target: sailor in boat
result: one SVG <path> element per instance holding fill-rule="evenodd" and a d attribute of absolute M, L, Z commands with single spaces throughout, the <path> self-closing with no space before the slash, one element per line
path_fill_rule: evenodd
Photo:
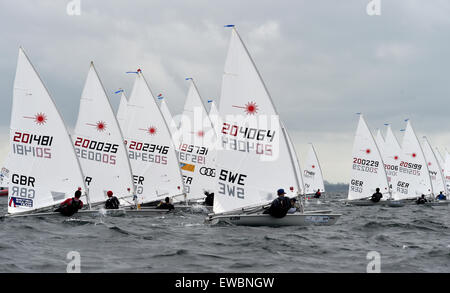
<path fill-rule="evenodd" d="M 294 198 L 292 198 L 290 199 L 291 207 L 288 211 L 287 213 L 289 214 L 293 214 L 299 210 L 299 206 L 297 204 L 297 200 Z"/>
<path fill-rule="evenodd" d="M 289 198 L 284 195 L 286 194 L 283 189 L 278 189 L 277 194 L 278 194 L 278 198 L 276 198 L 268 209 L 264 211 L 264 214 L 269 214 L 274 217 L 279 218 L 283 218 L 288 212 L 291 207 L 291 202 Z"/>
<path fill-rule="evenodd" d="M 156 208 L 157 209 L 168 209 L 169 211 L 174 210 L 174 207 L 172 203 L 170 203 L 170 198 L 168 197 L 166 197 L 164 202 L 162 201 L 160 202 Z"/>
<path fill-rule="evenodd" d="M 382 195 L 380 192 L 380 188 L 376 188 L 376 193 L 374 193 L 370 199 L 371 201 L 375 203 L 380 201 L 383 196 Z"/>
<path fill-rule="evenodd" d="M 120 205 L 120 203 L 117 197 L 113 196 L 113 192 L 112 191 L 108 191 L 107 194 L 108 198 L 105 203 L 105 209 L 118 209 Z"/>
<path fill-rule="evenodd" d="M 426 199 L 424 194 L 422 194 L 421 197 L 416 200 L 416 204 L 424 204 L 429 201 L 426 200 L 428 199 Z"/>
<path fill-rule="evenodd" d="M 78 212 L 78 210 L 82 208 L 83 207 L 83 203 L 80 198 L 82 193 L 80 189 L 78 189 L 75 193 L 73 198 L 66 199 L 65 201 L 61 203 L 59 207 L 54 211 L 56 212 L 60 212 L 62 215 L 70 217 L 71 216 Z"/>
<path fill-rule="evenodd" d="M 213 206 L 214 198 L 214 193 L 211 193 L 207 191 L 204 192 L 204 193 L 206 197 L 204 201 L 204 204 L 207 206 Z"/>
<path fill-rule="evenodd" d="M 318 198 L 316 199 L 320 198 L 321 194 L 320 189 L 318 189 L 314 196 L 314 198 Z"/>
<path fill-rule="evenodd" d="M 441 191 L 439 195 L 436 196 L 436 200 L 446 200 L 447 199 L 445 195 L 444 195 L 442 191 Z"/>

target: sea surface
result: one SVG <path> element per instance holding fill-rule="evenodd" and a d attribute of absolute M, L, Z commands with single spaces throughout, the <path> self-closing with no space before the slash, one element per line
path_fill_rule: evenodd
<path fill-rule="evenodd" d="M 371 250 L 380 254 L 380 272 L 450 272 L 450 207 L 407 206 L 399 208 L 380 207 L 347 207 L 340 199 L 345 197 L 344 193 L 330 193 L 318 203 L 308 203 L 306 210 L 331 209 L 343 215 L 335 226 L 285 227 L 249 227 L 222 225 L 212 226 L 203 223 L 206 215 L 180 212 L 159 216 L 135 217 L 130 216 L 114 217 L 84 217 L 80 219 L 58 217 L 48 218 L 10 218 L 0 220 L 0 272 L 65 272 L 70 261 L 67 257 L 70 251 L 79 252 L 81 272 L 360 272 L 364 273 L 372 259 L 366 259 Z M 7 198 L 1 197 L 0 202 L 0 214 L 6 213 Z"/>

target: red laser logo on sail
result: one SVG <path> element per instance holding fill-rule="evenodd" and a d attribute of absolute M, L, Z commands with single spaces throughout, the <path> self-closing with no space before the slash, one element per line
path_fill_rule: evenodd
<path fill-rule="evenodd" d="M 249 102 L 244 106 L 239 106 L 233 105 L 232 107 L 244 109 L 247 115 L 253 115 L 257 114 L 259 109 L 258 110 L 258 105 L 254 102 Z"/>
<path fill-rule="evenodd" d="M 24 118 L 31 119 L 33 119 L 36 124 L 38 125 L 42 125 L 46 123 L 47 122 L 47 118 L 45 114 L 43 113 L 37 113 L 36 115 L 32 117 L 28 116 L 24 116 Z"/>
<path fill-rule="evenodd" d="M 156 135 L 157 130 L 156 127 L 152 126 L 151 126 L 146 129 L 139 129 L 145 131 L 148 133 L 148 134 L 153 136 Z"/>
<path fill-rule="evenodd" d="M 415 158 L 416 156 L 415 152 L 414 154 L 413 152 L 412 157 Z"/>
<path fill-rule="evenodd" d="M 371 153 L 371 150 L 370 149 L 366 149 L 366 153 L 369 154 Z"/>
<path fill-rule="evenodd" d="M 96 127 L 97 131 L 101 132 L 105 131 L 106 127 L 106 123 L 103 121 L 99 121 L 94 124 L 92 123 L 87 123 L 85 124 L 91 126 Z"/>

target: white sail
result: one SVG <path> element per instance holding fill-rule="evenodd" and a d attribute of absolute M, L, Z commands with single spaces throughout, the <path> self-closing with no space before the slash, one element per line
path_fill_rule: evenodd
<path fill-rule="evenodd" d="M 183 183 L 176 153 L 175 147 L 172 141 L 171 134 L 159 107 L 142 73 L 138 70 L 135 82 L 128 102 L 127 115 L 124 134 L 135 183 L 139 203 L 146 203 L 162 199 L 167 196 L 171 197 L 183 194 Z"/>
<path fill-rule="evenodd" d="M 382 155 L 389 184 L 391 190 L 395 189 L 395 185 L 398 181 L 396 179 L 398 175 L 400 154 L 401 154 L 401 148 L 389 124 L 386 124 L 387 128 L 386 129 L 386 136 L 383 150 Z"/>
<path fill-rule="evenodd" d="M 304 167 L 303 175 L 305 188 L 305 194 L 315 194 L 319 189 L 321 193 L 325 192 L 322 172 L 318 158 L 314 148 L 313 144 L 309 144 L 309 148 Z"/>
<path fill-rule="evenodd" d="M 445 186 L 446 186 L 447 192 L 448 193 L 450 194 L 450 153 L 449 155 L 448 151 L 445 151 L 444 172 Z"/>
<path fill-rule="evenodd" d="M 304 175 L 298 159 L 298 156 L 291 138 L 287 130 L 287 129 L 282 121 L 280 121 L 281 125 L 286 137 L 286 141 L 291 155 L 291 159 L 294 166 L 295 175 L 297 178 L 298 183 L 299 181 L 299 188 L 297 189 L 292 186 L 289 187 L 289 191 L 286 190 L 288 196 L 294 197 L 298 195 L 304 195 L 306 194 L 305 190 L 305 186 Z"/>
<path fill-rule="evenodd" d="M 172 138 L 175 138 L 176 132 L 177 134 L 178 129 L 171 113 L 164 98 L 159 97 L 157 98 L 161 100 L 160 105 L 161 112 L 169 128 Z M 177 141 L 175 139 L 174 144 L 177 145 Z"/>
<path fill-rule="evenodd" d="M 178 145 L 178 154 L 185 185 L 188 200 L 193 200 L 205 198 L 204 191 L 212 192 L 215 190 L 216 182 L 216 174 L 215 165 L 216 151 L 214 145 L 216 139 L 216 135 L 210 119 L 204 106 L 197 88 L 193 80 L 189 78 L 190 82 L 190 86 L 184 107 L 179 130 L 180 134 L 180 139 Z"/>
<path fill-rule="evenodd" d="M 382 155 L 383 155 L 384 151 L 384 147 L 385 141 L 381 133 L 381 130 L 379 129 L 377 129 L 377 133 L 375 139 L 376 142 L 379 150 Z"/>
<path fill-rule="evenodd" d="M 92 62 L 91 63 L 80 101 L 79 111 L 74 133 L 72 137 L 76 153 L 79 159 L 85 178 L 86 185 L 89 190 L 89 197 L 92 204 L 101 203 L 105 202 L 108 198 L 107 193 L 110 189 L 118 199 L 128 197 L 131 205 L 132 201 L 132 196 L 134 189 L 131 169 L 119 124 L 115 116 L 105 91 Z"/>
<path fill-rule="evenodd" d="M 422 145 L 429 172 L 434 193 L 435 196 L 441 192 L 446 193 L 445 180 L 440 165 L 431 145 L 426 137 L 424 135 Z"/>
<path fill-rule="evenodd" d="M 63 121 L 52 99 L 37 73 L 21 47 L 19 51 L 17 68 L 14 85 L 10 130 L 10 158 L 8 162 L 10 177 L 8 204 L 8 213 L 21 213 L 49 207 L 59 203 L 68 198 L 72 197 L 77 188 L 85 189 L 84 178 L 71 141 Z"/>
<path fill-rule="evenodd" d="M 120 100 L 119 107 L 117 111 L 116 117 L 122 132 L 123 133 L 124 132 L 124 128 L 125 122 L 127 118 L 127 105 L 128 101 L 126 96 L 123 90 L 120 90 L 121 95 Z"/>
<path fill-rule="evenodd" d="M 402 150 L 398 164 L 398 168 L 399 170 L 393 190 L 395 200 L 396 199 L 410 199 L 419 197 L 422 194 L 429 195 L 433 193 L 430 176 L 427 163 L 421 146 L 413 129 L 409 120 L 408 119 L 402 143 Z"/>
<path fill-rule="evenodd" d="M 389 197 L 390 191 L 385 170 L 383 167 L 384 165 L 381 154 L 373 137 L 362 115 L 360 115 L 359 121 L 354 140 L 352 154 L 352 167 L 350 185 L 349 184 L 348 200 L 355 200 L 370 197 L 376 190 L 376 188 L 380 188 L 380 192 Z"/>
<path fill-rule="evenodd" d="M 297 174 L 294 165 L 294 156 L 288 144 L 287 132 L 279 121 L 279 117 L 261 77 L 237 31 L 233 28 L 223 76 L 219 112 L 223 122 L 219 135 L 221 146 L 217 155 L 217 173 L 218 179 L 217 193 L 215 194 L 213 212 L 220 213 L 235 210 L 249 206 L 267 204 L 275 198 L 277 189 L 282 188 L 295 190 L 296 192 L 301 190 L 301 174 Z"/>

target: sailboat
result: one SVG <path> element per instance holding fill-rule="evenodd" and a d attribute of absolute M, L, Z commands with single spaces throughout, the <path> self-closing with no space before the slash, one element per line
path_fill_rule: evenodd
<path fill-rule="evenodd" d="M 377 133 L 375 139 L 376 142 L 381 154 L 383 155 L 384 151 L 384 147 L 385 141 L 383 137 L 380 129 L 377 129 Z"/>
<path fill-rule="evenodd" d="M 64 123 L 53 101 L 43 83 L 22 48 L 20 48 L 14 85 L 10 130 L 10 147 L 8 163 L 9 177 L 8 216 L 15 216 L 39 214 L 46 211 L 50 214 L 60 214 L 51 212 L 54 207 L 66 199 L 71 197 L 78 188 L 86 192 L 83 174 L 73 147 L 72 142 Z M 81 198 L 87 201 L 87 193 Z"/>
<path fill-rule="evenodd" d="M 446 149 L 445 151 L 444 168 L 444 176 L 447 193 L 450 193 L 450 155 L 448 151 Z"/>
<path fill-rule="evenodd" d="M 136 76 L 132 91 L 127 104 L 126 119 L 124 126 L 124 137 L 127 147 L 133 175 L 138 205 L 151 204 L 158 202 L 166 197 L 175 198 L 184 196 L 184 188 L 178 160 L 170 131 L 158 105 L 140 69 L 135 72 Z"/>
<path fill-rule="evenodd" d="M 440 165 L 436 155 L 429 141 L 424 135 L 422 144 L 423 150 L 428 167 L 432 185 L 434 193 L 434 196 L 438 195 L 441 190 L 444 194 L 448 194 L 445 187 L 445 181 L 441 166 Z"/>
<path fill-rule="evenodd" d="M 436 200 L 436 196 L 441 192 L 448 198 L 448 193 L 446 189 L 444 176 L 436 154 L 435 153 L 428 139 L 424 135 L 422 144 L 424 153 L 427 163 L 430 175 L 432 186 L 434 193 L 431 199 L 425 205 L 448 205 L 450 202 L 449 200 Z"/>
<path fill-rule="evenodd" d="M 228 26 L 232 27 L 231 40 L 225 64 L 219 110 L 220 116 L 223 121 L 219 135 L 221 147 L 217 152 L 216 167 L 218 177 L 213 209 L 213 213 L 208 215 L 207 222 L 214 224 L 222 222 L 237 225 L 266 226 L 299 225 L 307 225 L 311 224 L 330 225 L 335 223 L 341 215 L 329 213 L 315 213 L 297 212 L 293 214 L 288 214 L 282 218 L 275 218 L 267 214 L 263 214 L 263 208 L 270 204 L 279 188 L 292 189 L 298 192 L 302 190 L 301 176 L 295 166 L 295 155 L 289 146 L 287 131 L 279 120 L 279 116 L 262 79 L 256 67 L 238 33 L 234 26 Z"/>
<path fill-rule="evenodd" d="M 73 139 L 74 147 L 83 171 L 86 185 L 89 190 L 89 198 L 92 206 L 103 204 L 108 199 L 107 192 L 112 191 L 115 196 L 121 201 L 121 206 L 128 205 L 134 205 L 133 200 L 134 189 L 133 180 L 130 163 L 121 130 L 103 86 L 92 62 L 91 62 L 84 88 L 81 96 L 78 116 L 74 131 Z"/>
<path fill-rule="evenodd" d="M 376 188 L 379 188 L 384 200 L 385 200 L 391 197 L 391 191 L 388 182 L 383 160 L 379 149 L 362 114 L 359 114 L 359 120 L 354 140 L 352 152 L 352 167 L 348 195 L 348 199 L 347 203 L 360 206 L 383 204 L 383 201 L 375 203 L 368 199 L 376 192 Z"/>
<path fill-rule="evenodd" d="M 215 149 L 216 135 L 214 128 L 205 108 L 195 82 L 192 78 L 188 78 L 190 85 L 182 115 L 179 129 L 178 156 L 186 190 L 187 195 L 185 199 L 186 203 L 201 203 L 205 197 L 205 192 L 211 193 L 215 190 L 217 172 L 214 165 L 214 161 L 216 156 Z"/>
<path fill-rule="evenodd" d="M 427 162 L 421 146 L 409 120 L 406 120 L 407 123 L 402 143 L 402 151 L 398 163 L 398 174 L 395 185 L 395 189 L 393 189 L 393 197 L 398 200 L 416 199 L 422 195 L 431 196 L 434 194 Z"/>
<path fill-rule="evenodd" d="M 322 171 L 315 149 L 312 143 L 310 143 L 309 148 L 304 167 L 303 176 L 304 183 L 305 187 L 305 192 L 306 196 L 315 194 L 318 191 L 323 194 L 325 191 L 323 178 Z"/>

